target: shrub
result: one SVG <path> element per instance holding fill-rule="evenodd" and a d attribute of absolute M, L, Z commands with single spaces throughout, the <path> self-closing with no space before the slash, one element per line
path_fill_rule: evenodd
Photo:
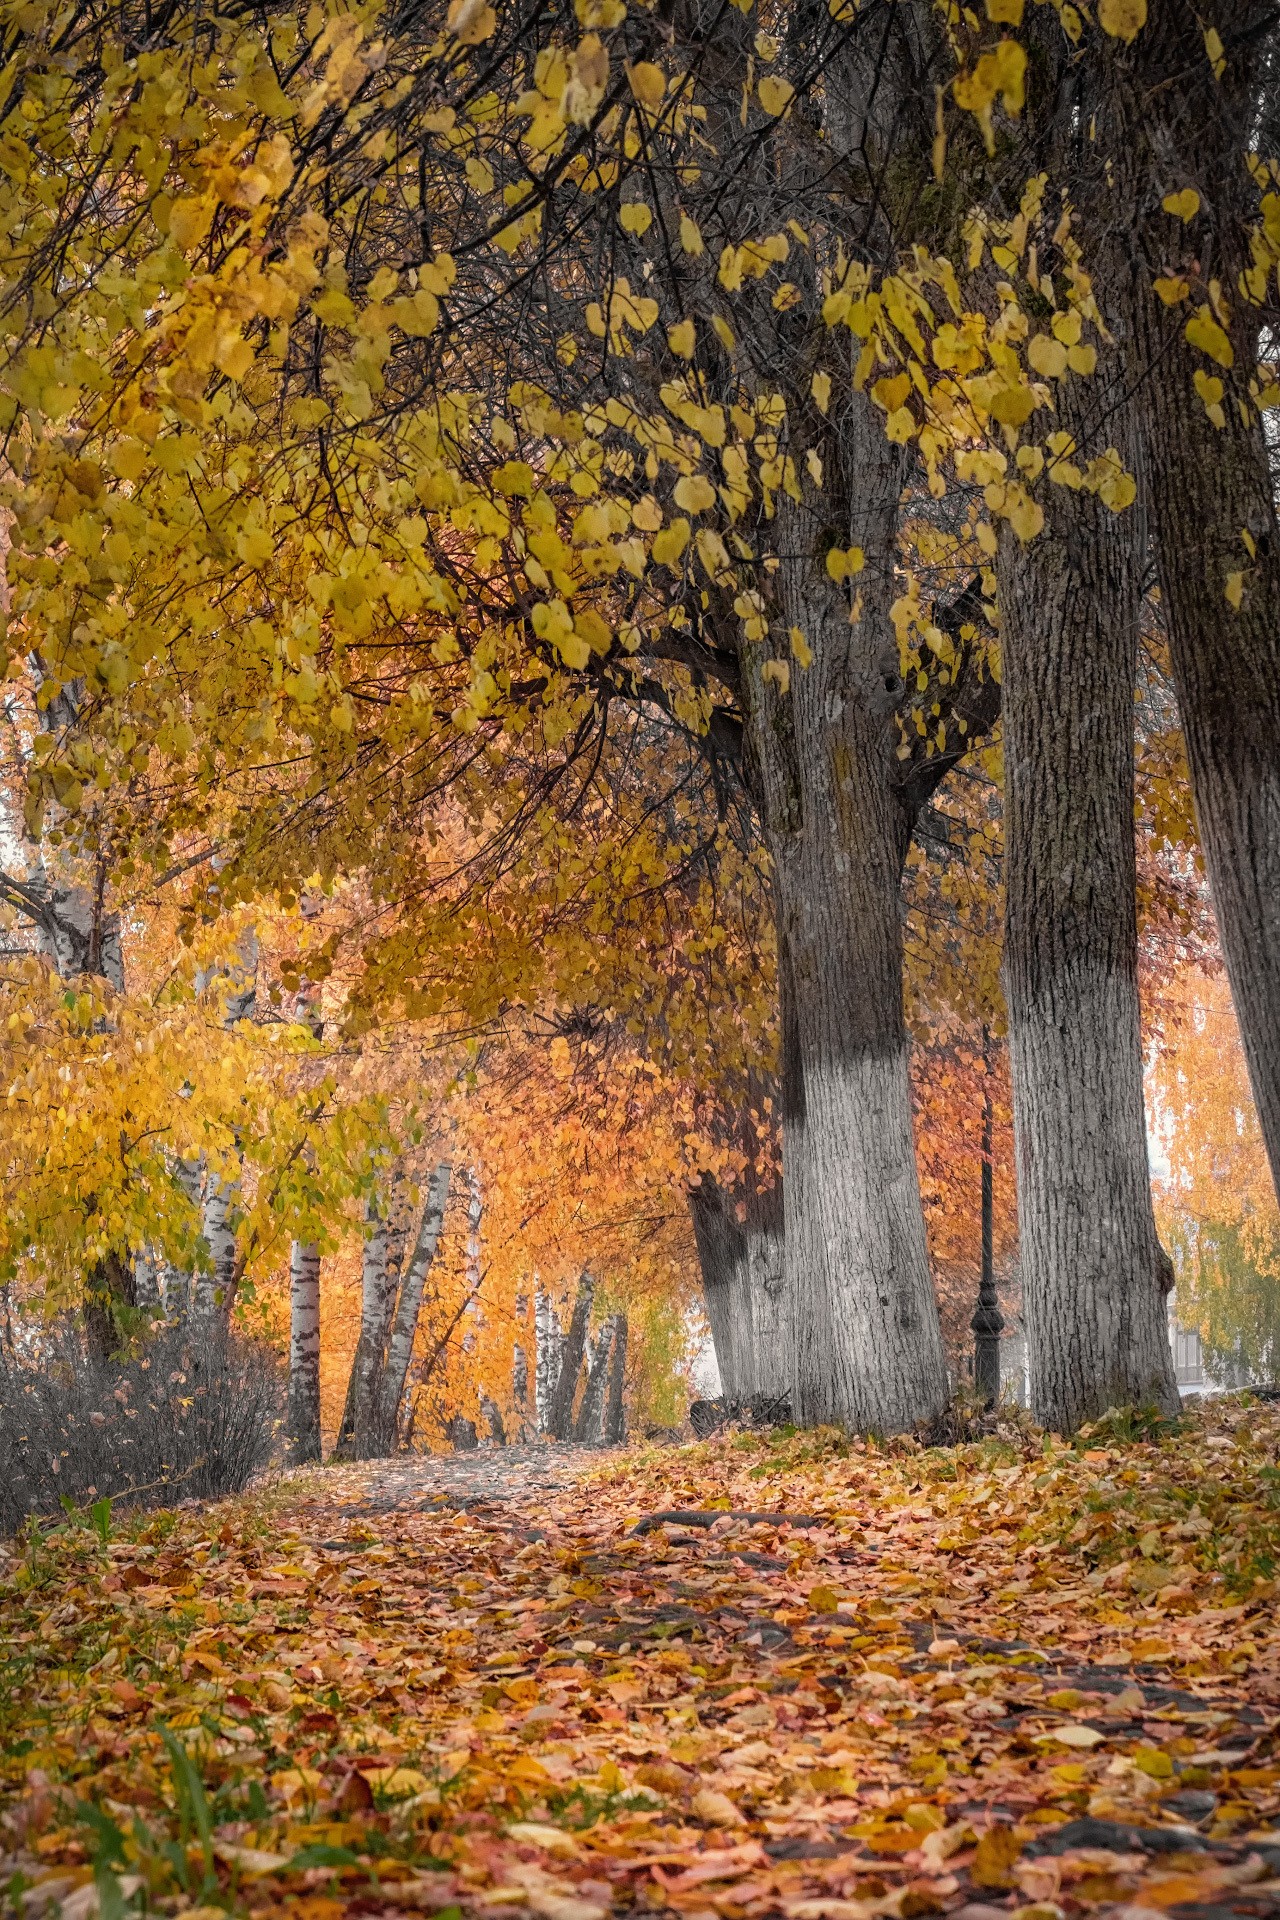
<path fill-rule="evenodd" d="M 271 1460 L 283 1431 L 284 1381 L 280 1364 L 271 1349 L 221 1328 L 202 1331 L 197 1343 L 179 1326 L 163 1326 L 129 1349 L 105 1360 L 89 1352 L 78 1327 L 63 1325 L 42 1329 L 25 1341 L 0 1347 L 0 1452 L 7 1462 L 0 1484 L 0 1536 L 14 1533 L 27 1515 L 55 1512 L 64 1501 L 80 1505 L 101 1497 L 154 1507 L 189 1498 L 210 1499 L 238 1491 Z"/>

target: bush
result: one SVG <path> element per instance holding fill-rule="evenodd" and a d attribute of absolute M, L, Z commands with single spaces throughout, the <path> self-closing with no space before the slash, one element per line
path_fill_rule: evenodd
<path fill-rule="evenodd" d="M 190 1498 L 213 1499 L 239 1490 L 271 1461 L 283 1429 L 285 1385 L 280 1364 L 270 1349 L 223 1329 L 204 1330 L 195 1344 L 182 1327 L 164 1326 L 129 1350 L 104 1360 L 88 1352 L 78 1327 L 60 1326 L 41 1330 L 24 1343 L 0 1347 L 0 1450 L 7 1463 L 0 1485 L 0 1537 L 14 1533 L 27 1515 L 55 1512 L 66 1501 L 80 1506 L 101 1497 L 152 1507 Z"/>

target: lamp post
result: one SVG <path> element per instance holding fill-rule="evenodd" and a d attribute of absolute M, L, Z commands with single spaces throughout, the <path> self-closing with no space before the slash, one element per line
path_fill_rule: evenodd
<path fill-rule="evenodd" d="M 975 1335 L 974 1374 L 975 1387 L 986 1406 L 994 1405 L 1000 1397 L 1000 1335 L 1005 1324 L 999 1309 L 993 1266 L 992 1108 L 990 1088 L 989 1032 L 983 1027 L 983 1051 L 984 1071 L 981 1174 L 981 1276 L 977 1307 L 970 1324 Z"/>

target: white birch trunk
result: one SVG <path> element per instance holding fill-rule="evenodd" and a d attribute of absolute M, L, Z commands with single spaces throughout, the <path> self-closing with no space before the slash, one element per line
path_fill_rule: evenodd
<path fill-rule="evenodd" d="M 537 1428 L 540 1433 L 550 1433 L 551 1405 L 560 1370 L 564 1338 L 553 1298 L 539 1286 L 535 1295 L 535 1399 Z"/>
<path fill-rule="evenodd" d="M 294 1242 L 291 1251 L 290 1276 L 290 1306 L 291 1310 L 287 1432 L 289 1460 L 297 1464 L 321 1459 L 320 1381 L 320 1253 L 317 1245 Z"/>
<path fill-rule="evenodd" d="M 390 1312 L 387 1288 L 387 1208 L 384 1194 L 371 1195 L 366 1211 L 367 1230 L 362 1261 L 361 1323 L 335 1455 L 343 1459 L 368 1458 L 375 1395 L 382 1364 Z"/>
<path fill-rule="evenodd" d="M 426 1286 L 441 1239 L 453 1170 L 449 1162 L 440 1162 L 429 1179 L 419 1231 L 400 1289 L 387 1347 L 387 1354 L 378 1387 L 376 1423 L 381 1452 L 390 1452 L 397 1442 L 401 1423 L 401 1412 Z"/>

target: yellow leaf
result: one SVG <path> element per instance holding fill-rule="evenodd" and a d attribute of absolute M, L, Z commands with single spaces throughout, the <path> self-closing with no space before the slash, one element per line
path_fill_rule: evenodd
<path fill-rule="evenodd" d="M 628 77 L 634 97 L 643 106 L 655 112 L 661 107 L 665 94 L 665 76 L 658 66 L 649 62 L 639 62 L 628 69 Z"/>
<path fill-rule="evenodd" d="M 685 359 L 692 359 L 696 345 L 696 331 L 694 322 L 690 317 L 668 329 L 667 339 L 672 352 Z"/>
<path fill-rule="evenodd" d="M 732 1827 L 743 1823 L 743 1816 L 735 1805 L 724 1793 L 708 1788 L 702 1788 L 692 1797 L 691 1806 L 696 1816 L 709 1825 L 719 1827 Z"/>
<path fill-rule="evenodd" d="M 447 15 L 447 25 L 450 32 L 464 45 L 472 46 L 480 44 L 491 36 L 496 26 L 496 11 L 486 0 L 451 0 Z"/>
<path fill-rule="evenodd" d="M 1051 1745 L 1056 1744 L 1072 1748 L 1085 1749 L 1095 1747 L 1103 1741 L 1104 1736 L 1094 1728 L 1081 1723 L 1071 1723 L 1035 1737 L 1037 1744 Z"/>
<path fill-rule="evenodd" d="M 1024 9 L 1024 0 L 986 0 L 986 10 L 988 18 L 994 23 L 1011 25 L 1015 27 L 1021 25 Z"/>
<path fill-rule="evenodd" d="M 1234 350 L 1228 337 L 1213 315 L 1208 306 L 1204 304 L 1187 324 L 1184 331 L 1187 342 L 1205 353 L 1220 366 L 1230 368 L 1234 362 Z"/>
<path fill-rule="evenodd" d="M 793 626 L 790 630 L 789 635 L 792 655 L 803 669 L 807 669 L 812 663 L 812 650 L 801 628 Z M 812 1605 L 812 1593 L 810 1597 Z"/>
<path fill-rule="evenodd" d="M 786 109 L 794 95 L 794 88 L 790 83 L 780 77 L 769 75 L 761 80 L 757 90 L 760 103 L 765 112 L 775 117 L 781 115 Z"/>
<path fill-rule="evenodd" d="M 1190 289 L 1188 281 L 1181 276 L 1162 276 L 1153 280 L 1153 287 L 1158 296 L 1167 307 L 1176 304 L 1189 297 Z"/>
<path fill-rule="evenodd" d="M 822 370 L 813 375 L 811 383 L 811 394 L 820 412 L 825 415 L 828 411 L 831 389 L 831 376 Z"/>
<path fill-rule="evenodd" d="M 865 564 L 865 555 L 860 547 L 855 546 L 845 550 L 834 547 L 829 550 L 826 557 L 826 569 L 829 577 L 836 581 L 851 577 L 861 572 Z"/>
<path fill-rule="evenodd" d="M 785 696 L 789 690 L 790 672 L 788 663 L 780 660 L 770 659 L 765 661 L 761 669 L 761 678 L 766 684 L 771 682 L 777 685 L 779 694 Z"/>
<path fill-rule="evenodd" d="M 810 1589 L 808 1598 L 811 1611 L 822 1614 L 833 1614 L 838 1611 L 839 1597 L 835 1590 L 827 1584 L 819 1583 Z M 795 651 L 794 640 L 795 629 L 793 632 L 793 652 Z"/>
<path fill-rule="evenodd" d="M 658 563 L 673 569 L 687 547 L 690 536 L 690 528 L 687 519 L 679 518 L 657 534 L 652 543 L 652 557 Z"/>
<path fill-rule="evenodd" d="M 1204 38 L 1206 53 L 1216 79 L 1221 79 L 1225 69 L 1224 45 L 1217 28 L 1211 27 L 1205 31 Z"/>
<path fill-rule="evenodd" d="M 686 214 L 681 214 L 679 231 L 681 247 L 687 255 L 695 257 L 704 253 L 704 242 L 699 228 L 694 220 Z"/>
<path fill-rule="evenodd" d="M 1162 202 L 1162 209 L 1186 224 L 1198 213 L 1200 206 L 1200 197 L 1195 189 L 1188 187 L 1178 192 L 1167 195 Z"/>
<path fill-rule="evenodd" d="M 662 509 L 654 496 L 648 493 L 639 499 L 631 509 L 632 524 L 642 532 L 656 532 L 662 527 L 663 521 Z"/>
<path fill-rule="evenodd" d="M 1027 348 L 1027 359 L 1034 371 L 1046 377 L 1060 378 L 1067 369 L 1067 349 L 1057 340 L 1048 335 L 1036 334 L 1029 342 Z"/>
<path fill-rule="evenodd" d="M 647 232 L 652 223 L 653 217 L 652 211 L 648 205 L 642 202 L 627 202 L 620 210 L 620 223 L 624 230 L 639 236 Z"/>
<path fill-rule="evenodd" d="M 1235 610 L 1239 610 L 1242 603 L 1244 587 L 1244 571 L 1234 571 L 1228 574 L 1224 588 L 1224 596 L 1230 606 Z"/>
<path fill-rule="evenodd" d="M 980 1836 L 970 1872 L 972 1880 L 980 1887 L 996 1889 L 1012 1885 L 1011 1867 L 1022 1851 L 1022 1844 L 1012 1827 L 994 1826 Z"/>
<path fill-rule="evenodd" d="M 1099 0 L 1098 13 L 1099 23 L 1107 34 L 1129 43 L 1133 41 L 1147 21 L 1147 0 Z"/>
<path fill-rule="evenodd" d="M 705 475 L 696 474 L 683 476 L 674 488 L 675 503 L 689 513 L 699 513 L 712 507 L 717 499 L 715 489 Z"/>

